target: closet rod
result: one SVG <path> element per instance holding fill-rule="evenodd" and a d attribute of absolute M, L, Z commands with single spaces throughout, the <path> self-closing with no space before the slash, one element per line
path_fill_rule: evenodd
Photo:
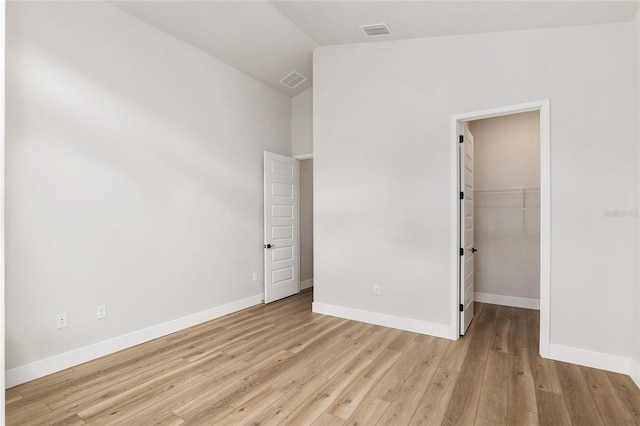
<path fill-rule="evenodd" d="M 477 195 L 493 194 L 502 196 L 503 195 L 516 195 L 521 196 L 521 207 L 524 211 L 527 207 L 527 203 L 526 199 L 528 194 L 534 194 L 539 193 L 540 189 L 535 187 L 520 187 L 518 188 L 489 189 L 483 190 L 476 190 L 473 192 Z"/>
<path fill-rule="evenodd" d="M 503 193 L 510 192 L 519 193 L 524 191 L 525 192 L 539 192 L 541 188 L 535 187 L 517 187 L 515 188 L 490 189 L 473 190 L 475 191 L 473 192 L 480 193 Z"/>

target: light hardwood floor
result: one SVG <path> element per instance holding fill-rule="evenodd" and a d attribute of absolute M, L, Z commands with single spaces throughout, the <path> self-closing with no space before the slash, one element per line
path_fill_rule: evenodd
<path fill-rule="evenodd" d="M 410 425 L 640 425 L 640 391 L 628 376 L 542 359 L 538 355 L 538 311 L 479 304 L 468 335 L 455 342 L 311 313 L 312 292 L 305 293 L 267 306 L 257 306 L 7 390 L 7 425 L 50 425 L 116 424 L 271 425 Z"/>

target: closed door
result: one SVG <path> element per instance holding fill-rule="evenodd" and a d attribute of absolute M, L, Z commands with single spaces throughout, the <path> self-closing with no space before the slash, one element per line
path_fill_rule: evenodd
<path fill-rule="evenodd" d="M 460 217 L 461 222 L 460 227 L 461 244 L 460 275 L 460 335 L 465 334 L 473 317 L 474 311 L 474 255 L 475 251 L 474 244 L 474 209 L 473 154 L 473 136 L 465 125 L 460 145 L 460 184 L 461 188 Z"/>
<path fill-rule="evenodd" d="M 298 206 L 299 200 L 298 177 L 298 160 L 277 154 L 264 152 L 264 222 L 265 304 L 299 293 L 300 289 L 299 270 L 299 231 Z"/>

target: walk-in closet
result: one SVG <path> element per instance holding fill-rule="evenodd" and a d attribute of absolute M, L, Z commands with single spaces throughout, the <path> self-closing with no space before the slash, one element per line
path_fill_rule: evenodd
<path fill-rule="evenodd" d="M 528 112 L 474 121 L 468 125 L 475 141 L 474 178 L 474 243 L 477 250 L 475 257 L 475 299 L 482 302 L 539 309 L 540 287 L 540 153 L 539 111 Z"/>

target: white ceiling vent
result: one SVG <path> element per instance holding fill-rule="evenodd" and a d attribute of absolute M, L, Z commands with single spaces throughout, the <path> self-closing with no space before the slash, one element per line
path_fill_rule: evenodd
<path fill-rule="evenodd" d="M 296 87 L 308 79 L 295 71 L 293 71 L 279 82 L 283 84 L 288 87 L 292 89 Z"/>
<path fill-rule="evenodd" d="M 391 32 L 386 23 L 382 23 L 378 24 L 363 25 L 359 27 L 365 32 L 365 34 L 370 37 L 373 36 L 390 35 Z"/>

